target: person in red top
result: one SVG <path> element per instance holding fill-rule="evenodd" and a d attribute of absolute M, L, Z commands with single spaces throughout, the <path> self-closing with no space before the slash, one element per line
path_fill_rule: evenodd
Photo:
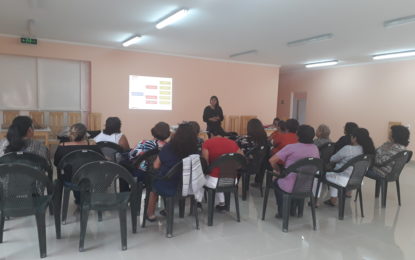
<path fill-rule="evenodd" d="M 287 145 L 290 144 L 296 143 L 298 142 L 298 138 L 296 134 L 299 124 L 297 120 L 295 119 L 289 119 L 285 122 L 286 132 L 276 136 L 273 140 L 273 145 L 274 147 L 271 152 L 272 155 L 278 152 Z"/>
<path fill-rule="evenodd" d="M 220 129 L 211 129 L 211 138 L 203 143 L 202 150 L 202 157 L 210 164 L 223 154 L 232 153 L 237 153 L 244 154 L 239 148 L 236 142 L 220 135 Z M 218 168 L 215 168 L 206 178 L 206 187 L 212 188 L 216 188 L 218 180 L 220 173 Z M 225 210 L 225 199 L 223 193 L 216 193 L 216 200 L 220 202 L 216 207 L 219 211 Z"/>

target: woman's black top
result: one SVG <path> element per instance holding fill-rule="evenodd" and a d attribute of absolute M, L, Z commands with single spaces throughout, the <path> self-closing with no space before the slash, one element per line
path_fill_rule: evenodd
<path fill-rule="evenodd" d="M 223 116 L 223 112 L 220 106 L 218 106 L 214 109 L 211 108 L 211 106 L 206 106 L 208 107 L 205 107 L 203 115 L 203 121 L 207 123 L 207 131 L 209 131 L 212 129 L 214 129 L 221 125 L 221 120 L 222 122 L 224 118 Z M 215 122 L 209 120 L 209 118 L 216 117 L 217 115 L 220 119 L 219 121 L 215 121 Z"/>

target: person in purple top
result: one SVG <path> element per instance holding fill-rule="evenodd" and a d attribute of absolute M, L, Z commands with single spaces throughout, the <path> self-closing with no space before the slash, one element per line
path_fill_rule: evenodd
<path fill-rule="evenodd" d="M 313 144 L 313 139 L 315 135 L 315 131 L 311 126 L 307 125 L 302 125 L 298 128 L 297 133 L 298 139 L 298 143 L 292 144 L 287 145 L 281 150 L 270 158 L 269 161 L 271 165 L 278 174 L 280 173 L 279 170 L 278 163 L 283 163 L 284 167 L 287 168 L 298 160 L 309 157 L 320 158 L 319 151 L 316 145 Z M 278 178 L 275 180 L 275 184 L 280 189 L 275 189 L 275 194 L 277 203 L 278 211 L 276 217 L 279 218 L 282 216 L 283 200 L 283 194 L 280 190 L 291 193 L 296 180 L 296 173 L 290 173 L 284 177 Z"/>

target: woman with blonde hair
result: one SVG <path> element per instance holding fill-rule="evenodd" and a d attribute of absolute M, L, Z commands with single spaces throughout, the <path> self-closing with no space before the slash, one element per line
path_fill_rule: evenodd
<path fill-rule="evenodd" d="M 331 142 L 331 139 L 329 138 L 330 134 L 330 129 L 327 125 L 323 124 L 320 124 L 316 130 L 316 137 L 314 140 L 314 144 L 319 148 L 323 146 L 325 144 Z"/>

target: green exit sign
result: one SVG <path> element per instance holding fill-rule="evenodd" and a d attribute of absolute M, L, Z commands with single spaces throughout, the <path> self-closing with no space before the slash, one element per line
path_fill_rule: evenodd
<path fill-rule="evenodd" d="M 37 45 L 37 39 L 33 38 L 25 37 L 21 37 L 20 40 L 21 43 L 26 44 L 30 44 Z"/>

